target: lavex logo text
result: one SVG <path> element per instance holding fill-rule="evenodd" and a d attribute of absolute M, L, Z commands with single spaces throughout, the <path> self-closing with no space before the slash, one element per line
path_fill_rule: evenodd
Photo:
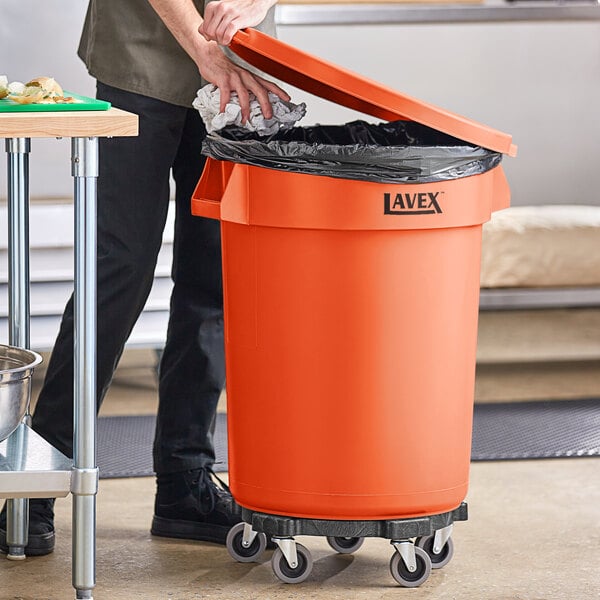
<path fill-rule="evenodd" d="M 384 193 L 384 214 L 389 215 L 406 215 L 441 214 L 442 210 L 437 199 L 441 192 L 422 192 L 420 193 L 398 193 L 394 195 L 389 193 Z"/>

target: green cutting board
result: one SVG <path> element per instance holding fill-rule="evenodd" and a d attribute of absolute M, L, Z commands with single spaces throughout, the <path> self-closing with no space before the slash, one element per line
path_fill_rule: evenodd
<path fill-rule="evenodd" d="M 64 90 L 64 97 L 74 97 L 75 102 L 71 103 L 35 104 L 19 104 L 7 98 L 0 100 L 0 112 L 46 112 L 73 111 L 108 110 L 111 106 L 110 102 L 95 99 L 75 94 Z"/>

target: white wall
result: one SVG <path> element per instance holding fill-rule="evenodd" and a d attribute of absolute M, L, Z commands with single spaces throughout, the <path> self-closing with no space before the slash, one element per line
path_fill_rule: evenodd
<path fill-rule="evenodd" d="M 600 22 L 527 23 L 354 26 L 280 26 L 278 35 L 284 41 L 387 84 L 399 90 L 512 134 L 520 152 L 517 159 L 505 159 L 505 166 L 513 192 L 513 204 L 600 203 L 600 82 Z M 0 4 L 0 73 L 22 81 L 41 74 L 54 76 L 68 91 L 94 96 L 94 85 L 75 53 L 87 2 L 81 0 L 4 0 Z M 33 139 L 30 163 L 32 197 L 63 197 L 71 195 L 70 161 L 67 141 Z M 305 123 L 341 123 L 358 115 L 296 91 L 293 100 L 310 102 Z M 0 170 L 0 197 L 7 196 L 4 168 Z"/>

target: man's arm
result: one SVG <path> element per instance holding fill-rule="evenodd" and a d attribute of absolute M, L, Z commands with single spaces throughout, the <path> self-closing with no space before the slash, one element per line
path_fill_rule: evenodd
<path fill-rule="evenodd" d="M 272 92 L 285 101 L 290 97 L 277 85 L 253 74 L 229 60 L 222 51 L 216 41 L 209 41 L 198 32 L 204 21 L 191 0 L 148 0 L 151 5 L 181 46 L 194 61 L 203 77 L 220 89 L 220 110 L 223 112 L 232 92 L 237 92 L 244 120 L 249 119 L 249 91 L 255 95 L 266 118 L 272 118 L 272 108 L 268 98 L 268 91 Z M 276 0 L 258 0 L 254 3 L 249 0 L 227 0 L 234 9 L 229 15 L 236 15 L 234 24 L 225 19 L 226 25 L 222 16 L 219 21 L 230 32 L 235 29 L 234 33 L 239 29 L 237 25 L 248 26 L 248 20 L 240 17 L 242 8 L 250 4 L 256 4 L 253 10 L 249 10 L 250 21 L 258 20 L 256 24 L 261 21 L 269 8 Z"/>

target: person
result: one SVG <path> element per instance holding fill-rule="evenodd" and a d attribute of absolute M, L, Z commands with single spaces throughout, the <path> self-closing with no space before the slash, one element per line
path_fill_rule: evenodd
<path fill-rule="evenodd" d="M 245 120 L 249 118 L 249 93 L 256 97 L 266 118 L 273 116 L 268 91 L 287 101 L 289 97 L 281 88 L 232 58 L 224 47 L 238 29 L 253 26 L 273 34 L 275 0 L 90 0 L 78 52 L 97 84 L 97 97 L 110 102 L 113 106 L 139 115 L 139 137 L 103 139 L 99 141 L 97 269 L 97 396 L 99 408 L 128 337 L 149 295 L 167 216 L 170 173 L 175 183 L 175 223 L 172 271 L 173 286 L 166 342 L 159 366 L 159 403 L 153 453 L 157 487 L 151 531 L 154 535 L 224 543 L 230 526 L 240 521 L 227 488 L 216 481 L 212 468 L 215 458 L 212 434 L 218 398 L 224 385 L 223 305 L 219 222 L 191 216 L 190 200 L 205 163 L 200 149 L 207 130 L 192 103 L 197 90 L 209 81 L 221 90 L 221 111 L 232 94 L 237 93 Z M 68 457 L 73 456 L 73 297 L 66 306 L 32 420 L 33 429 Z M 48 554 L 55 546 L 53 499 L 30 499 L 28 556 Z M 6 552 L 6 506 L 0 515 L 0 548 Z"/>

